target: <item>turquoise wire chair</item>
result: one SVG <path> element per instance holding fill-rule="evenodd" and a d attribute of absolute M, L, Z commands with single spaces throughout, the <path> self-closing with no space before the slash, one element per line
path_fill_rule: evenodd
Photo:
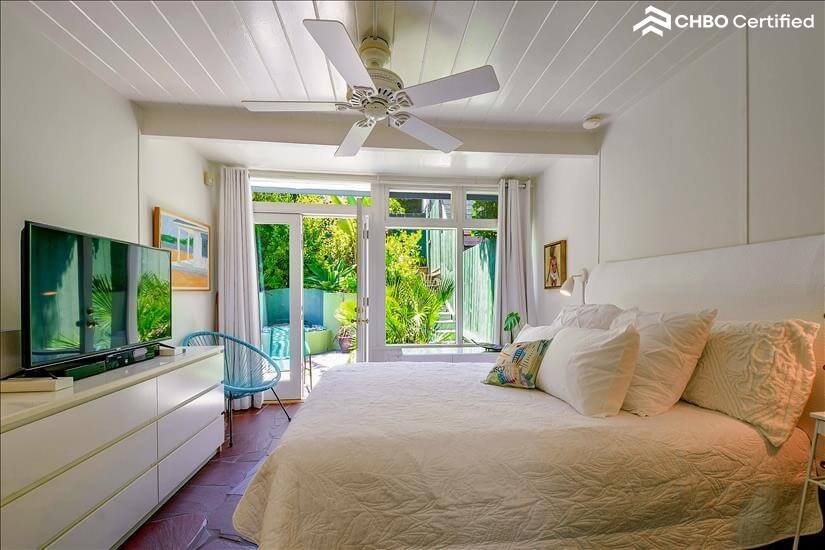
<path fill-rule="evenodd" d="M 281 379 L 281 371 L 275 362 L 265 353 L 247 342 L 226 334 L 212 331 L 199 331 L 187 335 L 182 342 L 182 346 L 224 346 L 224 393 L 226 401 L 226 409 L 229 416 L 230 448 L 233 444 L 232 400 L 271 390 L 290 422 L 291 418 L 277 394 L 275 388 Z"/>

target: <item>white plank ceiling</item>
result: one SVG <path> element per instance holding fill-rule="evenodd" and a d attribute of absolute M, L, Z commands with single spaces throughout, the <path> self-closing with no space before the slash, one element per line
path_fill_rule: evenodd
<path fill-rule="evenodd" d="M 417 110 L 428 121 L 452 126 L 566 129 L 580 129 L 581 120 L 591 114 L 617 115 L 680 68 L 726 36 L 731 30 L 674 29 L 661 38 L 632 32 L 632 25 L 642 19 L 647 2 L 613 1 L 362 1 L 37 1 L 8 3 L 9 8 L 23 15 L 55 43 L 124 96 L 139 102 L 155 102 L 239 106 L 242 99 L 345 100 L 346 85 L 301 24 L 306 17 L 342 20 L 356 45 L 366 35 L 377 33 L 392 45 L 391 67 L 408 86 L 489 63 L 494 67 L 502 87 L 498 92 Z M 766 3 L 717 1 L 656 2 L 658 8 L 680 13 L 756 14 Z"/>

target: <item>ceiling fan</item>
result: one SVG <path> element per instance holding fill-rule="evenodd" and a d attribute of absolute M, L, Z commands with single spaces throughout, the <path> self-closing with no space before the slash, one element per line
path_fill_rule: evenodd
<path fill-rule="evenodd" d="M 397 129 L 433 148 L 449 153 L 461 145 L 461 141 L 411 114 L 407 109 L 438 104 L 496 91 L 500 87 L 493 68 L 488 65 L 406 88 L 398 75 L 385 67 L 391 57 L 388 43 L 381 38 L 373 36 L 364 39 L 359 50 L 355 48 L 344 25 L 340 21 L 307 19 L 302 22 L 329 60 L 349 85 L 347 102 L 285 101 L 241 101 L 248 110 L 258 112 L 332 111 L 361 113 L 364 118 L 355 122 L 336 151 L 335 156 L 352 156 L 356 155 L 377 123 L 387 119 L 389 126 Z"/>

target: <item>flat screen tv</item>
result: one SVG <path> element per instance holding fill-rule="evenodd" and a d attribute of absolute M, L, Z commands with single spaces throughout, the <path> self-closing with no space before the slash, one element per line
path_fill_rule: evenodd
<path fill-rule="evenodd" d="M 171 339 L 171 259 L 168 251 L 52 227 L 32 222 L 26 222 L 21 238 L 22 258 L 22 368 L 34 369 L 58 365 L 68 366 L 91 361 L 95 358 L 165 340 Z"/>

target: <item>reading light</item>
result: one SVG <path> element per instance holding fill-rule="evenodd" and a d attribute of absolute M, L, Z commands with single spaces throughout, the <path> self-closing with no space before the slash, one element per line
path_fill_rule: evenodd
<path fill-rule="evenodd" d="M 579 276 L 582 280 L 582 304 L 585 304 L 585 294 L 586 286 L 589 276 L 588 270 L 583 268 L 579 274 L 569 276 L 560 288 L 560 293 L 565 296 L 571 296 L 575 287 L 575 278 Z"/>

